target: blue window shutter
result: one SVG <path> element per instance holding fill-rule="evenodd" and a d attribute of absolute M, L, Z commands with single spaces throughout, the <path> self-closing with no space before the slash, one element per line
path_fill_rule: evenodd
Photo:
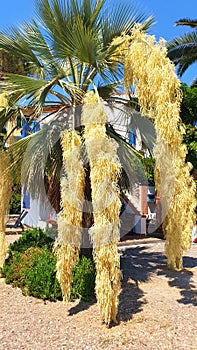
<path fill-rule="evenodd" d="M 129 135 L 129 144 L 133 146 L 137 145 L 136 144 L 136 135 L 132 132 L 134 131 L 130 130 Z"/>

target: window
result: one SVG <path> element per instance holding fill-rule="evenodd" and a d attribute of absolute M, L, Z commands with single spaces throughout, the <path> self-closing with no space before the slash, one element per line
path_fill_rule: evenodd
<path fill-rule="evenodd" d="M 134 130 L 130 129 L 129 134 L 129 144 L 133 146 L 136 146 L 136 134 L 132 131 Z"/>

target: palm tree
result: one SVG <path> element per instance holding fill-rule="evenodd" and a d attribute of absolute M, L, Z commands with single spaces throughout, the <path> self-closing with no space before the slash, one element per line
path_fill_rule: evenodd
<path fill-rule="evenodd" d="M 140 14 L 132 7 L 117 2 L 113 8 L 107 9 L 105 0 L 37 0 L 37 20 L 18 29 L 14 28 L 0 33 L 0 49 L 27 62 L 27 76 L 7 73 L 0 85 L 7 93 L 9 105 L 1 116 L 7 116 L 16 104 L 22 101 L 33 110 L 33 116 L 39 116 L 48 103 L 54 106 L 57 114 L 53 113 L 50 127 L 43 127 L 41 131 L 22 140 L 11 148 L 13 152 L 13 164 L 20 169 L 23 157 L 24 181 L 34 194 L 45 176 L 49 179 L 48 187 L 53 188 L 60 176 L 60 168 L 63 160 L 63 170 L 66 170 L 67 177 L 63 175 L 61 185 L 62 210 L 58 216 L 59 241 L 56 247 L 57 261 L 57 276 L 60 282 L 65 300 L 69 296 L 72 274 L 72 268 L 78 256 L 84 197 L 84 189 L 88 181 L 88 161 L 90 166 L 91 174 L 92 201 L 94 209 L 94 225 L 89 231 L 92 239 L 97 270 L 96 291 L 100 312 L 104 321 L 108 324 L 116 319 L 121 276 L 119 255 L 117 249 L 119 235 L 120 191 L 118 184 L 121 168 L 120 157 L 117 156 L 117 143 L 107 136 L 109 135 L 124 146 L 123 158 L 128 160 L 126 165 L 133 165 L 131 147 L 108 126 L 106 131 L 107 117 L 100 96 L 108 101 L 119 100 L 128 108 L 132 102 L 112 95 L 112 91 L 116 92 L 122 87 L 123 75 L 128 89 L 136 82 L 141 113 L 155 118 L 156 129 L 162 136 L 158 138 L 156 151 L 157 181 L 160 186 L 165 182 L 163 199 L 167 201 L 169 189 L 166 183 L 173 181 L 171 169 L 164 160 L 165 149 L 164 144 L 171 146 L 174 167 L 175 187 L 172 204 L 165 223 L 169 234 L 168 265 L 179 270 L 182 266 L 182 251 L 188 249 L 192 220 L 194 186 L 189 176 L 189 166 L 185 167 L 184 161 L 186 151 L 184 147 L 180 151 L 182 139 L 177 126 L 180 98 L 179 85 L 162 43 L 155 45 L 153 36 L 149 38 L 142 31 L 147 30 L 152 23 L 152 19 Z M 177 226 L 177 192 L 179 196 L 179 206 L 181 215 Z M 71 132 L 63 132 L 61 145 L 59 135 L 68 127 L 72 128 Z M 83 100 L 82 117 L 83 124 L 77 120 L 81 117 L 81 104 Z M 156 80 L 153 72 L 155 66 L 158 73 Z M 136 22 L 141 22 L 141 26 L 133 29 Z M 188 185 L 189 196 L 185 194 Z"/>
<path fill-rule="evenodd" d="M 107 2 L 103 0 L 36 0 L 37 18 L 29 24 L 25 24 L 19 28 L 11 28 L 0 33 L 0 50 L 25 62 L 27 75 L 6 73 L 0 85 L 7 95 L 10 108 L 4 108 L 1 117 L 5 120 L 14 113 L 15 105 L 22 102 L 33 109 L 32 117 L 39 117 L 46 105 L 54 106 L 57 114 L 52 116 L 51 124 L 34 135 L 27 137 L 11 147 L 13 159 L 13 167 L 15 172 L 23 167 L 24 179 L 27 188 L 33 193 L 41 193 L 40 184 L 43 184 L 43 179 L 47 179 L 47 188 L 54 194 L 49 198 L 54 198 L 55 191 L 59 191 L 60 170 L 62 166 L 62 160 L 67 173 L 68 185 L 64 176 L 61 186 L 62 209 L 58 217 L 59 242 L 56 250 L 57 260 L 57 276 L 60 282 L 65 300 L 69 297 L 72 274 L 72 268 L 78 256 L 80 245 L 79 237 L 81 229 L 84 192 L 91 194 L 89 187 L 89 173 L 87 160 L 84 167 L 81 161 L 81 152 L 84 159 L 89 159 L 92 174 L 97 177 L 97 170 L 108 175 L 107 181 L 112 184 L 110 195 L 114 193 L 112 204 L 107 211 L 100 214 L 95 214 L 94 218 L 102 235 L 92 235 L 98 277 L 96 285 L 97 295 L 100 305 L 100 311 L 106 323 L 116 319 L 121 274 L 117 243 L 119 228 L 119 218 L 120 204 L 118 184 L 116 178 L 120 172 L 120 165 L 116 153 L 116 143 L 110 143 L 105 131 L 101 141 L 108 144 L 109 157 L 104 160 L 105 166 L 95 168 L 88 143 L 88 123 L 86 119 L 85 132 L 78 119 L 81 114 L 80 106 L 88 90 L 94 89 L 99 102 L 101 98 L 114 100 L 110 93 L 123 87 L 124 66 L 121 48 L 124 41 L 122 34 L 130 34 L 132 29 L 137 22 L 141 23 L 142 30 L 146 31 L 153 22 L 153 18 L 140 13 L 132 4 L 118 2 L 111 7 L 106 7 Z M 123 144 L 124 150 L 124 158 L 133 159 L 133 153 L 127 143 L 116 134 L 113 129 L 108 127 L 108 134 Z M 98 122 L 101 112 L 105 121 L 104 108 L 94 101 L 93 105 L 97 111 L 97 122 L 100 126 L 99 135 L 105 128 L 105 122 Z M 73 130 L 69 133 L 64 133 L 60 144 L 60 133 L 69 126 Z M 107 269 L 102 266 L 108 256 Z M 106 234 L 105 244 L 101 242 L 101 237 Z M 94 123 L 89 127 L 94 134 Z M 122 102 L 129 106 L 128 99 Z M 95 190 L 92 199 L 96 199 Z M 103 154 L 102 146 L 99 153 Z M 95 222 L 93 230 L 97 227 Z M 71 110 L 71 119 L 69 114 Z"/>
<path fill-rule="evenodd" d="M 117 44 L 113 44 L 113 40 L 123 32 L 130 33 L 136 22 L 140 22 L 144 31 L 149 29 L 153 22 L 153 18 L 141 13 L 131 4 L 117 2 L 113 9 L 107 7 L 106 0 L 93 1 L 89 0 L 36 0 L 36 20 L 17 28 L 6 29 L 0 33 L 0 50 L 19 61 L 24 62 L 26 75 L 20 71 L 16 74 L 4 72 L 0 87 L 7 92 L 10 107 L 1 111 L 0 122 L 2 126 L 11 118 L 15 118 L 20 112 L 22 119 L 21 105 L 30 107 L 33 111 L 30 120 L 39 116 L 47 105 L 54 106 L 56 112 L 64 111 L 70 107 L 74 107 L 75 113 L 72 127 L 76 127 L 76 115 L 80 109 L 75 107 L 80 105 L 84 95 L 88 90 L 96 86 L 100 96 L 111 101 L 111 93 L 119 89 L 123 83 L 123 65 L 117 54 Z M 27 150 L 25 173 L 25 180 L 32 194 L 42 191 L 39 187 L 40 179 L 44 177 L 47 183 L 47 187 L 52 204 L 59 210 L 57 200 L 53 202 L 54 194 L 59 188 L 59 171 L 62 165 L 61 148 L 59 138 L 62 128 L 62 121 L 55 117 L 49 126 L 36 135 L 32 135 L 24 140 L 17 142 L 13 147 L 16 166 L 15 170 L 19 170 L 25 150 Z M 132 149 L 110 128 L 108 131 L 110 136 L 114 137 L 124 145 L 128 157 Z M 43 159 L 48 155 L 47 162 L 41 161 L 43 154 Z M 28 143 L 32 146 L 27 149 Z M 121 100 L 127 104 L 128 101 Z"/>
<path fill-rule="evenodd" d="M 186 33 L 186 34 L 176 38 L 172 40 L 168 43 L 168 55 L 169 57 L 174 63 L 177 67 L 177 72 L 180 77 L 182 76 L 189 67 L 197 61 L 197 20 L 185 19 L 181 19 L 176 22 L 176 26 L 181 26 L 179 25 L 188 26 L 194 29 L 194 31 Z M 197 84 L 197 79 L 196 77 L 192 84 L 192 86 Z"/>

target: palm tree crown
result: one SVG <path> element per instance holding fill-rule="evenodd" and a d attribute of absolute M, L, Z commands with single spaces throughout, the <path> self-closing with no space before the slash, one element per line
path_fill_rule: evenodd
<path fill-rule="evenodd" d="M 20 73 L 16 74 L 5 72 L 0 84 L 1 88 L 6 92 L 9 102 L 10 108 L 0 110 L 0 124 L 4 125 L 8 119 L 16 117 L 20 112 L 20 105 L 31 107 L 33 111 L 33 117 L 40 116 L 45 105 L 54 105 L 56 112 L 61 111 L 68 107 L 79 105 L 88 89 L 96 85 L 100 96 L 104 98 L 112 92 L 117 90 L 123 82 L 123 68 L 122 55 L 118 56 L 117 49 L 119 44 L 112 41 L 123 33 L 130 33 L 136 22 L 141 23 L 143 31 L 148 30 L 153 22 L 153 18 L 139 12 L 131 3 L 118 2 L 109 8 L 106 0 L 36 0 L 36 20 L 25 24 L 19 28 L 9 28 L 0 33 L 0 50 L 11 56 L 15 57 L 25 64 L 26 75 Z M 49 188 L 56 188 L 56 184 L 59 180 L 62 161 L 61 148 L 59 138 L 63 127 L 62 118 L 54 118 L 48 128 L 44 128 L 38 133 L 18 142 L 11 148 L 14 152 L 14 161 L 12 165 L 17 170 L 23 162 L 24 172 L 32 193 L 40 191 L 38 185 L 44 176 L 52 181 Z M 108 133 L 118 140 L 118 136 L 111 128 Z M 128 145 L 124 144 L 127 156 L 131 153 Z M 26 167 L 23 157 L 26 153 Z"/>
<path fill-rule="evenodd" d="M 20 74 L 7 74 L 6 81 L 1 83 L 2 88 L 9 90 L 9 96 L 14 98 L 14 102 L 24 99 L 26 104 L 34 106 L 36 105 L 40 114 L 40 109 L 54 95 L 56 104 L 67 104 L 80 103 L 82 97 L 94 80 L 97 85 L 105 85 L 109 88 L 120 83 L 122 76 L 122 66 L 120 61 L 113 59 L 118 45 L 113 45 L 113 39 L 123 32 L 129 33 L 136 22 L 143 22 L 143 29 L 147 30 L 152 22 L 152 17 L 148 18 L 143 14 L 139 13 L 133 5 L 118 3 L 112 9 L 106 8 L 106 0 L 83 0 L 79 1 L 73 0 L 36 0 L 37 19 L 18 28 L 11 28 L 0 33 L 0 49 L 26 62 L 27 77 Z"/>

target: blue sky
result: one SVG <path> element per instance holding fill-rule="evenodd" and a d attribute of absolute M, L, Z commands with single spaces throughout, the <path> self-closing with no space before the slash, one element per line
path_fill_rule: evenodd
<path fill-rule="evenodd" d="M 174 23 L 181 18 L 197 19 L 197 0 L 137 0 L 136 2 L 142 10 L 145 10 L 149 13 L 154 15 L 156 23 L 152 29 L 150 33 L 155 35 L 158 40 L 161 36 L 168 41 L 172 39 L 189 31 L 189 27 L 175 27 Z M 8 26 L 20 24 L 34 17 L 34 0 L 1 0 L 1 12 L 0 29 Z M 197 75 L 197 63 L 193 67 L 189 68 L 187 72 L 184 75 L 181 80 L 189 85 L 192 81 Z M 111 1 L 113 5 L 113 0 L 108 0 Z"/>

